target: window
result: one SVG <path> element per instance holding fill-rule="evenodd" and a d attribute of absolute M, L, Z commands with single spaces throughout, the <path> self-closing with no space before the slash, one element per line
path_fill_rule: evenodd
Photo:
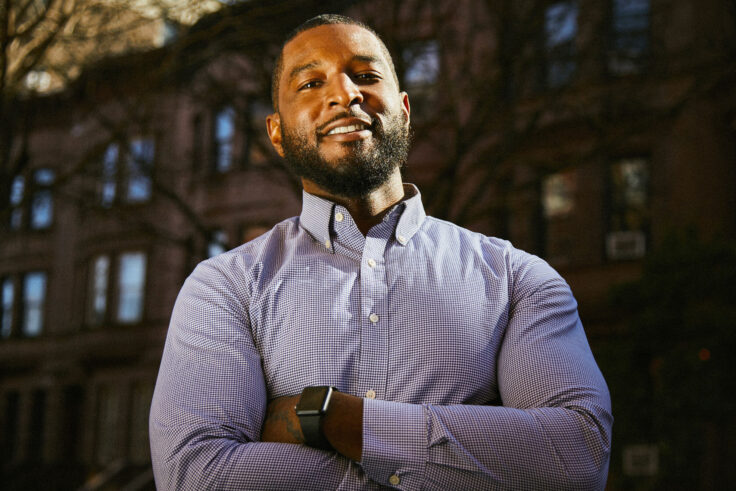
<path fill-rule="evenodd" d="M 89 286 L 89 298 L 87 318 L 88 323 L 93 326 L 99 326 L 104 322 L 107 314 L 109 277 L 110 273 L 110 257 L 105 255 L 95 257 L 92 262 Z"/>
<path fill-rule="evenodd" d="M 14 283 L 12 278 L 7 277 L 3 279 L 0 288 L 2 315 L 0 318 L 0 337 L 4 338 L 8 338 L 11 336 L 13 329 L 13 315 L 15 291 Z"/>
<path fill-rule="evenodd" d="M 24 275 L 23 290 L 23 298 L 22 335 L 29 337 L 34 337 L 41 334 L 44 326 L 44 316 L 46 293 L 46 274 L 42 272 L 31 272 Z"/>
<path fill-rule="evenodd" d="M 46 273 L 38 271 L 33 271 L 18 276 L 20 290 L 16 291 L 16 279 L 10 276 L 3 278 L 0 284 L 0 290 L 2 314 L 0 318 L 0 338 L 5 339 L 18 335 L 26 337 L 35 337 L 40 335 L 44 330 L 47 278 Z M 16 313 L 20 314 L 19 318 L 15 317 Z"/>
<path fill-rule="evenodd" d="M 434 85 L 437 81 L 439 73 L 439 45 L 434 39 L 415 44 L 415 45 L 403 51 L 403 59 L 405 67 L 404 76 L 404 85 L 408 88 L 424 87 Z"/>
<path fill-rule="evenodd" d="M 571 171 L 567 171 L 550 175 L 545 178 L 543 182 L 543 198 L 542 196 L 544 214 L 547 219 L 563 217 L 569 215 L 574 209 L 576 186 L 575 174 Z"/>
<path fill-rule="evenodd" d="M 402 60 L 404 65 L 403 82 L 403 88 L 409 93 L 412 104 L 412 116 L 420 119 L 427 116 L 436 97 L 436 85 L 439 77 L 440 61 L 440 51 L 438 42 L 434 40 L 427 40 L 413 44 L 402 51 Z"/>
<path fill-rule="evenodd" d="M 227 251 L 227 243 L 228 239 L 226 231 L 220 230 L 215 230 L 212 234 L 208 247 L 207 251 L 208 257 L 212 257 Z"/>
<path fill-rule="evenodd" d="M 151 197 L 152 185 L 152 181 L 151 177 L 154 158 L 154 145 L 153 140 L 140 138 L 130 142 L 127 163 L 127 178 L 125 200 L 129 203 L 134 203 L 145 202 Z"/>
<path fill-rule="evenodd" d="M 111 143 L 107 148 L 103 157 L 102 164 L 100 186 L 100 204 L 105 207 L 111 206 L 115 200 L 117 183 L 117 172 L 119 153 L 119 147 L 117 143 Z"/>
<path fill-rule="evenodd" d="M 612 259 L 632 259 L 644 256 L 648 229 L 649 203 L 649 163 L 647 159 L 641 158 L 630 158 L 617 161 L 610 167 L 610 186 L 608 222 L 608 234 L 606 240 L 606 249 L 608 257 Z"/>
<path fill-rule="evenodd" d="M 10 212 L 9 229 L 14 230 L 19 230 L 25 225 L 34 230 L 42 230 L 50 227 L 53 220 L 53 201 L 51 188 L 55 179 L 55 173 L 52 169 L 42 168 L 34 171 L 30 183 L 30 189 L 28 189 L 26 176 L 20 175 L 14 177 L 11 184 L 10 195 Z M 28 215 L 24 209 L 24 196 L 30 193 L 30 198 L 28 202 Z M 23 223 L 27 217 L 27 223 Z"/>
<path fill-rule="evenodd" d="M 226 106 L 217 112 L 215 116 L 214 127 L 214 138 L 215 158 L 214 167 L 216 172 L 223 173 L 228 172 L 233 166 L 233 154 L 235 130 L 235 109 L 231 106 Z"/>
<path fill-rule="evenodd" d="M 153 140 L 149 138 L 136 138 L 129 142 L 125 156 L 121 155 L 120 144 L 113 142 L 108 145 L 102 157 L 100 173 L 99 194 L 99 203 L 104 207 L 110 207 L 119 199 L 126 203 L 141 203 L 149 200 L 152 193 L 152 176 L 155 154 L 155 145 Z M 124 159 L 125 167 L 121 168 L 121 163 Z"/>
<path fill-rule="evenodd" d="M 22 206 L 25 189 L 25 180 L 24 176 L 19 175 L 14 177 L 11 185 L 10 196 L 10 206 L 11 210 L 10 217 L 10 221 L 9 225 L 11 230 L 16 230 L 21 228 L 23 219 L 23 213 Z"/>
<path fill-rule="evenodd" d="M 636 73 L 642 71 L 644 59 L 649 48 L 650 4 L 649 0 L 612 0 L 610 52 L 608 58 L 609 71 L 616 75 L 622 75 Z"/>
<path fill-rule="evenodd" d="M 567 84 L 572 80 L 577 67 L 575 42 L 578 29 L 578 7 L 575 1 L 564 1 L 551 3 L 545 10 L 545 20 L 546 82 L 548 87 L 558 88 Z"/>
<path fill-rule="evenodd" d="M 119 258 L 118 269 L 117 310 L 116 321 L 123 323 L 134 323 L 142 320 L 144 294 L 146 267 L 146 255 L 140 252 L 123 253 Z"/>
<path fill-rule="evenodd" d="M 51 226 L 53 217 L 53 204 L 51 187 L 55 178 L 55 172 L 51 169 L 39 169 L 35 171 L 33 180 L 34 188 L 30 206 L 30 228 L 37 230 L 46 229 Z"/>
<path fill-rule="evenodd" d="M 132 324 L 141 321 L 143 317 L 147 259 L 144 252 L 127 252 L 116 256 L 105 254 L 96 256 L 90 260 L 87 288 L 86 322 L 88 326 L 97 327 L 109 322 Z M 111 297 L 116 301 L 111 303 Z"/>
<path fill-rule="evenodd" d="M 546 176 L 541 182 L 541 202 L 544 221 L 539 222 L 539 252 L 551 263 L 558 266 L 568 264 L 575 259 L 574 245 L 577 242 L 575 238 L 579 231 L 575 213 L 577 185 L 577 169 L 569 169 Z"/>

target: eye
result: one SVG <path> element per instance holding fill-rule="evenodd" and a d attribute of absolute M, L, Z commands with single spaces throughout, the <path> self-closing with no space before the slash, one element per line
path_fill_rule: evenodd
<path fill-rule="evenodd" d="M 355 80 L 365 82 L 372 82 L 376 81 L 381 80 L 381 76 L 374 72 L 361 72 L 354 75 Z"/>
<path fill-rule="evenodd" d="M 310 80 L 298 86 L 298 90 L 300 91 L 306 89 L 310 89 L 318 87 L 322 85 L 322 81 L 318 80 Z"/>

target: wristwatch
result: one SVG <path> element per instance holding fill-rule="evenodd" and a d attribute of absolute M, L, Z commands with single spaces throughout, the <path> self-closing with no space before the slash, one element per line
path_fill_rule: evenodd
<path fill-rule="evenodd" d="M 307 445 L 316 448 L 327 450 L 333 449 L 329 442 L 325 437 L 322 431 L 322 420 L 329 407 L 330 401 L 333 393 L 337 391 L 337 387 L 327 386 L 310 386 L 303 389 L 300 399 L 295 408 Z"/>

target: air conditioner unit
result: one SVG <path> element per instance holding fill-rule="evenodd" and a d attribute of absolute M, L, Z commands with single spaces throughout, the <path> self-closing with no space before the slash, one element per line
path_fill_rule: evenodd
<path fill-rule="evenodd" d="M 637 259 L 643 257 L 646 251 L 646 238 L 643 232 L 639 231 L 620 231 L 609 233 L 606 238 L 606 252 L 609 259 L 619 260 L 632 259 Z"/>

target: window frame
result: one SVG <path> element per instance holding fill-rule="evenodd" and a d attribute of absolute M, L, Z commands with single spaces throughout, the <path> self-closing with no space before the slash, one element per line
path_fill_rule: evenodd
<path fill-rule="evenodd" d="M 6 225 L 9 231 L 14 232 L 24 231 L 43 232 L 52 229 L 54 222 L 54 189 L 56 178 L 56 169 L 50 166 L 32 168 L 12 176 L 8 204 L 10 213 Z M 40 203 L 45 203 L 48 215 L 45 221 L 38 221 L 37 209 Z M 50 179 L 42 178 L 43 173 L 48 173 Z"/>
<path fill-rule="evenodd" d="M 152 136 L 140 135 L 122 141 L 116 140 L 108 142 L 97 164 L 97 192 L 96 201 L 98 205 L 104 208 L 110 208 L 114 206 L 133 206 L 150 203 L 154 194 L 154 182 L 157 157 L 157 139 Z M 136 183 L 144 189 L 143 195 L 138 196 L 131 193 Z M 139 153 L 134 149 L 138 145 L 142 145 L 143 153 Z M 135 158 L 136 155 L 144 155 L 144 158 Z"/>
<path fill-rule="evenodd" d="M 127 326 L 138 325 L 146 321 L 147 315 L 146 303 L 150 274 L 150 254 L 145 248 L 135 248 L 117 251 L 101 252 L 90 256 L 87 263 L 86 290 L 84 296 L 84 306 L 85 310 L 84 327 L 92 330 L 103 329 L 113 326 Z M 142 283 L 140 295 L 140 303 L 138 307 L 139 312 L 133 318 L 121 320 L 119 312 L 123 303 L 122 297 L 125 293 L 122 289 L 122 258 L 127 255 L 141 255 L 143 259 Z M 99 285 L 95 285 L 95 264 L 102 258 L 107 258 L 108 262 L 104 288 L 104 301 L 105 305 L 104 312 L 95 317 L 95 304 L 96 290 Z"/>

